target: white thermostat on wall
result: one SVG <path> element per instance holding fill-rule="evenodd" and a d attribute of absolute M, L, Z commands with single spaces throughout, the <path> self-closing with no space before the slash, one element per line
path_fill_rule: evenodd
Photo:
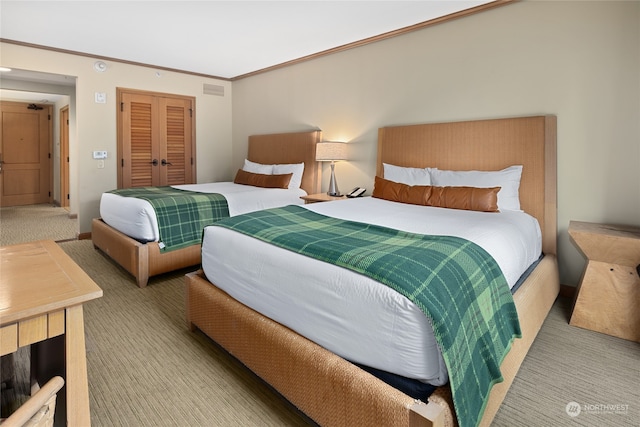
<path fill-rule="evenodd" d="M 106 159 L 107 157 L 107 151 L 93 151 L 93 159 Z"/>

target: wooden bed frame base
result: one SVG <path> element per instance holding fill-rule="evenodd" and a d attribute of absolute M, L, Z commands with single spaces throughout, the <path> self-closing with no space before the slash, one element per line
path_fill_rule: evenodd
<path fill-rule="evenodd" d="M 252 371 L 273 387 L 301 411 L 322 426 L 351 426 L 356 425 L 436 427 L 457 425 L 448 386 L 438 388 L 426 403 L 418 401 L 390 386 L 365 371 L 276 322 L 243 305 L 207 281 L 202 271 L 186 274 L 185 290 L 187 323 L 191 331 L 199 329 L 247 366 Z M 497 412 L 519 368 L 545 319 L 559 292 L 556 256 L 548 255 L 541 260 L 539 265 L 516 293 L 514 298 L 521 322 L 523 338 L 517 339 L 501 367 L 505 381 L 493 387 L 481 424 L 488 427 Z"/>
<path fill-rule="evenodd" d="M 154 242 L 146 243 L 141 243 L 110 227 L 99 218 L 92 219 L 92 240 L 95 248 L 101 250 L 136 278 L 136 282 L 139 287 L 145 287 L 150 277 L 164 273 L 200 264 L 201 258 L 201 245 L 195 245 L 169 252 L 161 252 L 158 243 Z"/>

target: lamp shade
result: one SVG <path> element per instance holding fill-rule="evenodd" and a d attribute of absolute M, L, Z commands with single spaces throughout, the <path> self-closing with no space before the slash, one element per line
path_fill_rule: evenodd
<path fill-rule="evenodd" d="M 347 160 L 347 144 L 343 142 L 321 142 L 316 145 L 316 161 L 326 161 Z"/>

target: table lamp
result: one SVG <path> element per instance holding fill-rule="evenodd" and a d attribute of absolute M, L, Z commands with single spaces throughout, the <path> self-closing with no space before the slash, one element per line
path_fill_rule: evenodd
<path fill-rule="evenodd" d="M 321 142 L 316 145 L 316 161 L 331 161 L 331 175 L 328 192 L 326 193 L 330 196 L 341 196 L 337 184 L 334 171 L 335 161 L 346 160 L 347 144 L 343 142 L 332 142 L 324 141 L 326 142 Z"/>

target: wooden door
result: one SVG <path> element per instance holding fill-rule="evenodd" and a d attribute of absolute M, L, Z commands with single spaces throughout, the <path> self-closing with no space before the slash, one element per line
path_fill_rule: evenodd
<path fill-rule="evenodd" d="M 69 151 L 69 106 L 65 106 L 60 111 L 60 203 L 61 207 L 68 208 L 70 203 L 70 192 L 69 188 L 70 184 L 69 167 L 70 158 Z"/>
<path fill-rule="evenodd" d="M 192 101 L 185 99 L 160 97 L 159 100 L 160 126 L 160 178 L 159 185 L 176 185 L 196 182 L 193 173 L 193 149 L 189 138 L 192 133 Z"/>
<path fill-rule="evenodd" d="M 119 108 L 118 119 L 118 154 L 120 162 L 118 177 L 118 188 L 187 184 L 195 182 L 195 146 L 193 110 L 194 99 L 190 97 L 137 91 L 126 89 L 118 89 Z"/>
<path fill-rule="evenodd" d="M 119 116 L 122 122 L 122 128 L 119 137 L 118 145 L 120 162 L 118 188 L 124 188 L 159 185 L 159 159 L 160 155 L 159 132 L 157 125 L 157 108 L 154 96 L 137 93 L 123 92 L 120 98 L 120 111 Z"/>
<path fill-rule="evenodd" d="M 13 206 L 46 203 L 51 203 L 51 143 L 52 139 L 51 112 L 51 106 L 39 106 L 35 109 L 28 108 L 30 104 L 4 101 L 0 103 L 0 206 Z"/>

